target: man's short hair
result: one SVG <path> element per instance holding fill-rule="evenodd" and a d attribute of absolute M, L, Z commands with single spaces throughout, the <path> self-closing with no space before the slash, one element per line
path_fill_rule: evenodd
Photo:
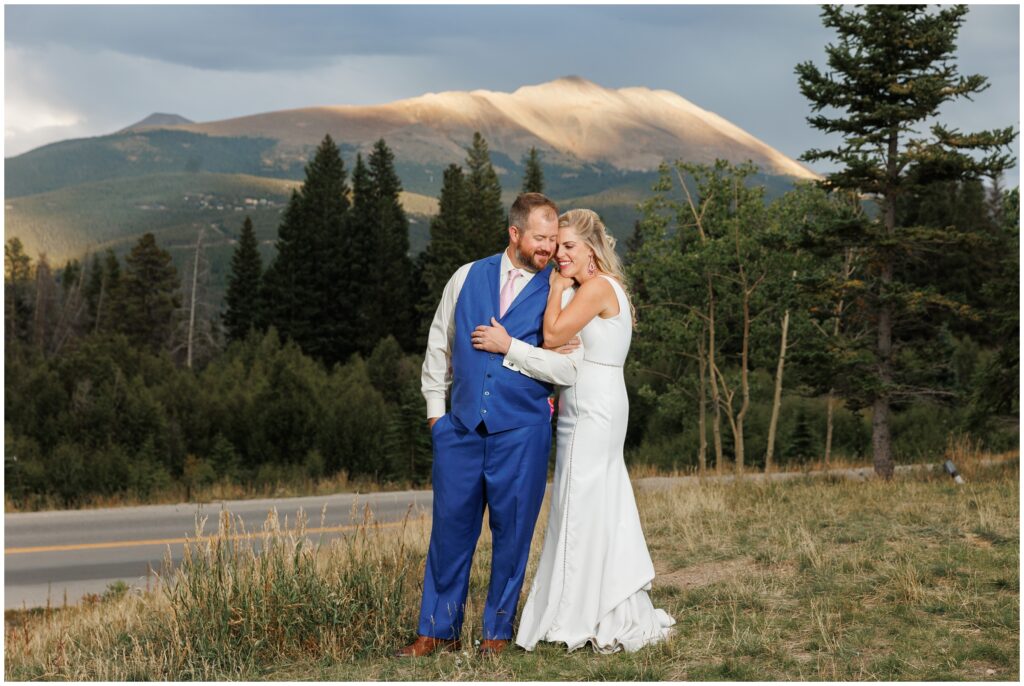
<path fill-rule="evenodd" d="M 535 209 L 541 207 L 550 207 L 557 218 L 559 211 L 556 204 L 542 193 L 529 192 L 519 194 L 511 207 L 509 214 L 509 226 L 515 226 L 521 231 L 525 230 L 530 213 Z"/>

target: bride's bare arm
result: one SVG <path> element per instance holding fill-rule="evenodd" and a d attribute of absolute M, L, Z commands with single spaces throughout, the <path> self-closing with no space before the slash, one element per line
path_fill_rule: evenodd
<path fill-rule="evenodd" d="M 562 309 L 562 295 L 568 280 L 559 278 L 556 282 L 554 278 L 550 289 L 543 322 L 544 348 L 559 347 L 578 334 L 589 321 L 607 310 L 610 302 L 618 303 L 613 288 L 604 278 L 593 278 L 581 285 L 573 298 L 566 307 Z"/>

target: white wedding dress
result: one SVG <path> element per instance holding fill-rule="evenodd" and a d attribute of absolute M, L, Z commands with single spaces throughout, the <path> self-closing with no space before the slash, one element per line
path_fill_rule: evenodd
<path fill-rule="evenodd" d="M 515 643 L 527 650 L 533 650 L 538 641 L 564 642 L 570 652 L 590 642 L 598 652 L 632 651 L 665 638 L 675 621 L 662 609 L 655 609 L 647 593 L 655 575 L 641 525 L 623 454 L 629 408 L 622 368 L 631 342 L 632 324 L 629 305 L 623 289 L 613 278 L 603 277 L 612 283 L 619 301 L 619 315 L 608 319 L 594 318 L 580 332 L 585 355 L 575 385 L 561 389 L 557 427 L 557 457 L 548 522 L 539 563 L 520 621 Z"/>

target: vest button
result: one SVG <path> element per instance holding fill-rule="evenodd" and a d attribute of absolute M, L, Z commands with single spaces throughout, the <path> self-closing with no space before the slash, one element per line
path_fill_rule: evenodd
<path fill-rule="evenodd" d="M 482 414 L 486 414 L 487 412 L 487 410 L 486 409 L 482 409 L 481 412 Z"/>
<path fill-rule="evenodd" d="M 490 392 L 488 391 L 484 391 L 483 395 L 485 396 L 489 396 L 490 394 Z"/>

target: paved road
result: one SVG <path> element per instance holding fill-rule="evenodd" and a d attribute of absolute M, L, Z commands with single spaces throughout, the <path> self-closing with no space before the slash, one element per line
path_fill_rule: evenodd
<path fill-rule="evenodd" d="M 431 491 L 402 491 L 359 495 L 347 494 L 294 498 L 224 501 L 214 503 L 147 506 L 9 514 L 5 514 L 4 609 L 47 605 L 48 596 L 53 605 L 63 605 L 66 590 L 68 604 L 75 604 L 85 593 L 102 593 L 111 582 L 122 580 L 134 585 L 145 586 L 148 568 L 160 570 L 169 546 L 174 564 L 180 563 L 186 535 L 194 537 L 197 517 L 207 517 L 205 533 L 215 532 L 222 503 L 232 514 L 242 518 L 246 531 L 259 531 L 270 510 L 276 507 L 282 523 L 286 515 L 290 524 L 300 508 L 309 516 L 308 531 L 319 537 L 321 509 L 327 506 L 323 540 L 342 536 L 362 520 L 364 506 L 369 505 L 377 522 L 400 521 L 412 505 L 414 515 L 430 514 L 432 495 Z M 353 504 L 359 511 L 353 521 Z"/>
<path fill-rule="evenodd" d="M 414 517 L 431 511 L 432 491 L 403 491 L 399 492 L 227 501 L 205 504 L 187 504 L 14 514 L 5 514 L 4 596 L 5 609 L 46 605 L 48 596 L 55 606 L 63 603 L 66 590 L 68 603 L 76 604 L 84 593 L 101 593 L 111 583 L 120 579 L 134 585 L 145 586 L 148 567 L 159 570 L 169 545 L 174 564 L 180 561 L 186 536 L 194 536 L 197 515 L 207 517 L 205 532 L 214 532 L 222 506 L 243 519 L 246 531 L 259 531 L 270 509 L 276 507 L 282 522 L 287 514 L 291 523 L 300 507 L 309 517 L 308 529 L 312 535 L 319 535 L 321 508 L 327 506 L 324 540 L 345 535 L 362 519 L 362 508 L 368 504 L 378 522 L 399 522 L 412 505 Z M 744 475 L 741 480 L 785 480 L 829 475 L 858 480 L 872 478 L 871 468 L 804 473 L 788 472 Z M 636 485 L 644 490 L 702 483 L 697 476 L 655 477 L 636 480 Z M 941 468 L 937 464 L 897 466 L 898 472 Z M 705 476 L 704 483 L 731 482 L 736 476 Z M 977 464 L 994 464 L 1018 458 L 982 460 Z M 355 521 L 352 514 L 354 503 L 358 510 Z"/>

